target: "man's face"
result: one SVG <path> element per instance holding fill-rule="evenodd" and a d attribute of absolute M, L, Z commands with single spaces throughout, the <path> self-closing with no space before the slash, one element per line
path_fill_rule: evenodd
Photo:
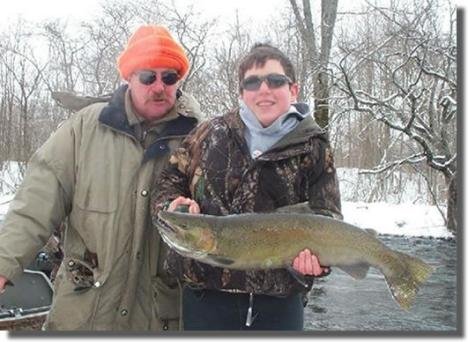
<path fill-rule="evenodd" d="M 243 89 L 241 93 L 241 98 L 247 106 L 256 116 L 263 127 L 267 127 L 273 123 L 277 118 L 288 111 L 292 103 L 296 102 L 298 92 L 298 88 L 297 84 L 293 84 L 286 82 L 279 86 L 268 86 L 266 81 L 262 81 L 258 89 L 253 90 Z M 264 67 L 254 67 L 247 70 L 244 76 L 244 81 L 250 77 L 272 75 L 283 77 L 285 76 L 285 71 L 279 61 L 271 59 L 266 61 Z"/>
<path fill-rule="evenodd" d="M 172 69 L 161 68 L 140 70 L 134 73 L 130 78 L 129 83 L 129 87 L 131 94 L 131 98 L 138 115 L 149 121 L 157 120 L 163 117 L 174 107 L 176 100 L 176 93 L 179 83 L 179 78 L 176 71 Z"/>

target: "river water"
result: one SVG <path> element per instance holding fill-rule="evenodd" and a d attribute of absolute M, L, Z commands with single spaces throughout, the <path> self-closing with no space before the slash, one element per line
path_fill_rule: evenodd
<path fill-rule="evenodd" d="M 379 239 L 383 241 L 389 247 L 421 258 L 435 268 L 434 272 L 420 289 L 413 307 L 408 311 L 401 309 L 392 297 L 382 274 L 372 267 L 364 280 L 356 280 L 347 274 L 335 268 L 329 276 L 317 279 L 309 297 L 309 302 L 305 311 L 305 330 L 320 332 L 341 332 L 348 331 L 366 333 L 373 332 L 380 333 L 428 333 L 454 334 L 457 330 L 457 245 L 455 240 L 379 235 Z"/>

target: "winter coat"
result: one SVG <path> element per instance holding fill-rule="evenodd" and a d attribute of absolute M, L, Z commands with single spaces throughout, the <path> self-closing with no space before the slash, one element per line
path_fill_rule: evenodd
<path fill-rule="evenodd" d="M 251 158 L 243 133 L 245 127 L 237 111 L 203 123 L 187 137 L 175 154 L 171 157 L 169 169 L 164 170 L 153 195 L 152 204 L 153 223 L 156 223 L 157 213 L 178 196 L 190 197 L 199 202 L 202 214 L 223 215 L 256 212 L 268 212 L 280 207 L 308 201 L 311 209 L 317 213 L 341 218 L 340 195 L 331 149 L 325 133 L 318 127 L 311 116 L 307 116 L 294 130 L 287 134 L 267 151 L 255 159 Z M 193 287 L 279 296 L 287 296 L 293 293 L 306 292 L 306 288 L 294 278 L 286 269 L 258 270 L 245 272 L 214 267 L 188 258 L 184 258 L 171 251 L 167 259 L 167 266 L 170 272 Z"/>
<path fill-rule="evenodd" d="M 171 120 L 164 119 L 149 129 L 149 134 L 137 134 L 137 126 L 130 125 L 128 118 L 130 103 L 126 85 L 116 91 L 109 103 L 97 103 L 83 109 L 64 122 L 58 129 L 32 157 L 23 182 L 10 206 L 0 234 L 0 272 L 14 283 L 15 279 L 33 259 L 37 251 L 45 244 L 55 228 L 65 220 L 63 248 L 65 256 L 55 279 L 53 303 L 45 324 L 45 329 L 58 330 L 167 330 L 178 329 L 180 290 L 175 280 L 170 278 L 160 267 L 165 251 L 157 233 L 150 225 L 149 215 L 150 181 L 158 176 L 170 154 L 197 122 L 198 104 L 191 98 L 179 91 L 175 109 L 167 115 Z M 151 137 L 152 141 L 140 141 L 137 135 Z"/>

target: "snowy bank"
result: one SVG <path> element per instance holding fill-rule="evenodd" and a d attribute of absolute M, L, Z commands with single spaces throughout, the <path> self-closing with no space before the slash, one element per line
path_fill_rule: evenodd
<path fill-rule="evenodd" d="M 417 204 L 392 204 L 381 202 L 372 203 L 358 202 L 348 202 L 344 201 L 342 204 L 342 209 L 344 220 L 361 228 L 371 228 L 381 234 L 412 236 L 420 236 L 440 238 L 449 238 L 454 237 L 452 233 L 448 231 L 444 224 L 443 218 L 435 206 Z"/>

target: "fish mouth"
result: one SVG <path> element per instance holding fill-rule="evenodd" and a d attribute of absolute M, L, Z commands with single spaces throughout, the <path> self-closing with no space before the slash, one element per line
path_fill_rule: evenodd
<path fill-rule="evenodd" d="M 162 239 L 170 248 L 174 249 L 177 253 L 182 255 L 182 256 L 194 258 L 195 257 L 203 257 L 207 254 L 201 251 L 196 251 L 189 247 L 184 243 L 184 229 L 178 227 L 169 223 L 169 221 L 165 219 L 161 216 L 162 211 L 158 214 L 156 224 L 159 232 Z"/>
<path fill-rule="evenodd" d="M 170 224 L 168 221 L 161 217 L 161 211 L 157 217 L 156 223 L 158 231 L 160 235 L 164 242 L 172 248 L 178 250 L 184 248 L 180 244 L 175 241 L 180 240 L 180 230 L 176 227 Z"/>
<path fill-rule="evenodd" d="M 165 219 L 161 217 L 161 211 L 157 216 L 157 222 L 158 227 L 160 230 L 169 231 L 174 234 L 178 234 L 178 230 L 166 220 Z"/>

